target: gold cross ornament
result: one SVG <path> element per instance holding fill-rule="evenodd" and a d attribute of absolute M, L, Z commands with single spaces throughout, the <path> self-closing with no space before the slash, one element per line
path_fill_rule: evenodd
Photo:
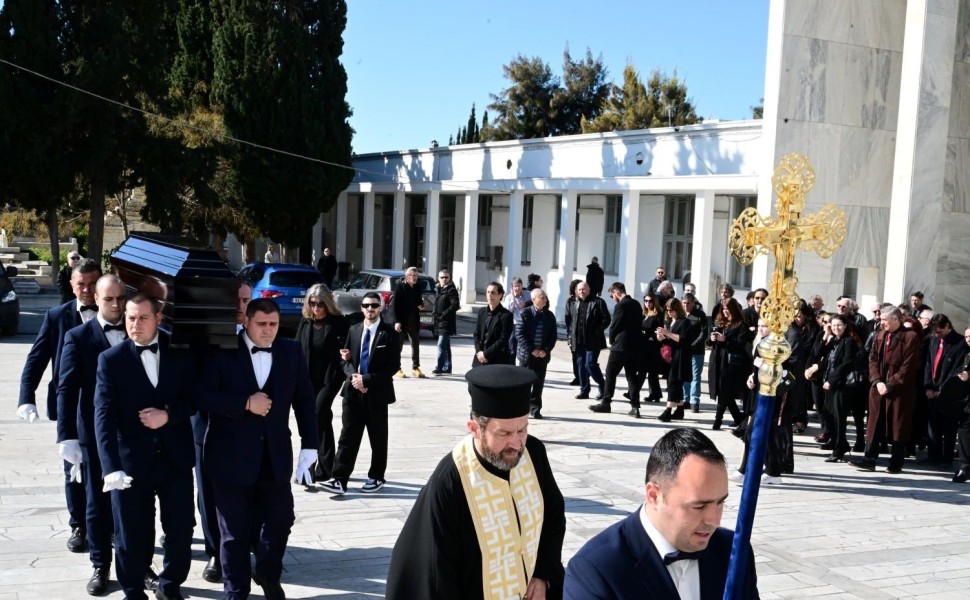
<path fill-rule="evenodd" d="M 815 173 L 806 156 L 796 153 L 783 156 L 772 177 L 772 186 L 777 198 L 776 208 L 778 217 L 763 217 L 752 207 L 745 209 L 733 223 L 728 239 L 730 251 L 742 265 L 750 265 L 759 254 L 774 254 L 775 268 L 768 286 L 770 296 L 762 303 L 760 316 L 772 333 L 759 344 L 759 353 L 768 364 L 763 365 L 759 377 L 764 393 L 769 386 L 771 396 L 781 376 L 781 363 L 791 352 L 783 336 L 793 321 L 798 310 L 797 277 L 794 265 L 796 250 L 814 251 L 823 259 L 830 258 L 845 239 L 846 231 L 845 214 L 833 204 L 824 204 L 816 214 L 803 215 L 806 194 L 814 187 Z M 769 384 L 766 379 L 774 380 Z"/>

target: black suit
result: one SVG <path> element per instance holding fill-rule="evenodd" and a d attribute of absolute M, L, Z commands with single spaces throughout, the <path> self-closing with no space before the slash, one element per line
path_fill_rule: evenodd
<path fill-rule="evenodd" d="M 85 519 L 88 538 L 90 559 L 94 568 L 111 567 L 111 536 L 113 529 L 110 495 L 102 490 L 103 473 L 96 443 L 94 419 L 98 360 L 101 353 L 109 349 L 111 345 L 99 321 L 94 319 L 68 331 L 64 340 L 59 367 L 57 398 L 57 441 L 77 440 L 81 447 L 83 463 L 82 470 L 86 501 L 86 512 Z"/>
<path fill-rule="evenodd" d="M 278 583 L 282 572 L 282 562 L 291 528 L 295 520 L 290 477 L 293 472 L 293 452 L 289 423 L 291 406 L 295 416 L 303 449 L 316 449 L 319 445 L 314 412 L 314 398 L 305 360 L 296 341 L 277 338 L 271 348 L 272 365 L 263 387 L 258 383 L 251 352 L 242 331 L 237 349 L 216 353 L 201 375 L 198 390 L 200 407 L 208 412 L 209 422 L 204 444 L 204 466 L 211 479 L 220 532 L 220 559 L 223 571 L 224 591 L 228 597 L 247 597 L 251 588 L 250 546 L 253 542 L 253 525 L 261 523 L 256 551 L 255 573 L 268 583 Z M 272 401 L 272 407 L 264 417 L 246 410 L 247 398 L 262 390 Z"/>
<path fill-rule="evenodd" d="M 152 385 L 133 342 L 129 339 L 101 354 L 98 363 L 94 421 L 99 454 L 105 475 L 123 470 L 132 479 L 130 488 L 110 492 L 115 527 L 116 573 L 127 598 L 147 598 L 144 593 L 145 559 L 153 554 L 155 533 L 153 516 L 156 496 L 159 500 L 162 528 L 166 535 L 163 570 L 159 574 L 159 588 L 171 597 L 178 594 L 180 585 L 186 580 L 190 566 L 192 534 L 195 522 L 192 498 L 192 472 L 194 453 L 190 418 L 196 409 L 193 399 L 194 360 L 188 352 L 170 349 L 167 334 L 159 332 L 157 387 Z M 168 410 L 168 422 L 160 428 L 151 429 L 141 423 L 138 411 L 148 408 Z"/>
<path fill-rule="evenodd" d="M 348 332 L 346 346 L 350 351 L 350 360 L 342 362 L 346 379 L 342 393 L 343 399 L 342 428 L 335 458 L 332 475 L 346 487 L 354 468 L 365 427 L 367 431 L 372 454 L 368 478 L 381 480 L 385 479 L 387 460 L 388 430 L 388 405 L 396 401 L 392 377 L 400 368 L 401 349 L 397 342 L 397 333 L 383 321 L 378 321 L 376 331 L 371 338 L 367 371 L 361 375 L 368 393 L 361 393 L 352 386 L 352 375 L 359 373 L 360 359 L 365 323 L 353 325 Z"/>
<path fill-rule="evenodd" d="M 639 302 L 629 295 L 625 295 L 615 306 L 608 330 L 610 345 L 610 353 L 606 366 L 604 393 L 603 402 L 610 403 L 615 390 L 616 380 L 621 369 L 625 371 L 631 403 L 635 406 L 639 406 L 639 390 L 637 374 L 638 354 L 642 346 L 641 335 L 642 311 Z"/>
<path fill-rule="evenodd" d="M 568 563 L 564 587 L 564 600 L 625 600 L 629 599 L 666 600 L 679 598 L 679 594 L 659 552 L 644 529 L 639 510 L 590 539 Z M 701 600 L 720 600 L 724 593 L 733 542 L 733 532 L 719 527 L 711 537 L 703 556 L 699 560 Z M 742 598 L 750 600 L 759 598 L 754 557 L 749 545 L 749 554 Z"/>
<path fill-rule="evenodd" d="M 481 364 L 477 357 L 477 352 L 483 352 L 489 364 L 514 364 L 509 348 L 509 343 L 513 330 L 513 314 L 500 304 L 493 312 L 486 306 L 479 310 L 474 338 L 475 355 L 472 364 L 473 368 Z"/>
<path fill-rule="evenodd" d="M 60 355 L 66 333 L 71 329 L 83 323 L 76 299 L 47 310 L 32 348 L 28 353 L 21 377 L 18 407 L 27 404 L 37 405 L 35 393 L 49 363 L 52 368 L 51 379 L 48 385 L 47 400 L 47 412 L 50 420 L 57 420 L 57 395 Z M 82 483 L 71 482 L 70 474 L 71 464 L 63 460 L 65 497 L 69 515 L 70 527 L 85 530 L 85 516 L 86 504 L 85 489 Z"/>
<path fill-rule="evenodd" d="M 924 383 L 926 391 L 939 391 L 945 381 L 957 375 L 964 369 L 966 355 L 970 349 L 960 334 L 953 330 L 943 339 L 936 335 L 931 336 L 924 377 Z M 929 400 L 928 457 L 932 460 L 950 462 L 953 455 L 957 429 L 959 422 L 952 419 L 948 411 L 942 410 L 947 403 L 947 398 L 934 398 Z M 936 359 L 942 342 L 943 349 L 942 354 L 937 362 Z"/>

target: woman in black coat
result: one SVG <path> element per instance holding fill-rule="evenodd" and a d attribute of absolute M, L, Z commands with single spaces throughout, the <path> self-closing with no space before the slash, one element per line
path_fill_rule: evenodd
<path fill-rule="evenodd" d="M 831 320 L 831 331 L 834 337 L 829 343 L 820 368 L 822 375 L 822 388 L 825 393 L 826 408 L 831 413 L 834 426 L 832 430 L 832 439 L 829 443 L 832 448 L 832 453 L 825 462 L 844 461 L 844 455 L 852 448 L 846 439 L 847 423 L 847 413 L 854 407 L 853 394 L 857 392 L 848 385 L 847 378 L 856 366 L 859 344 L 850 331 L 851 326 L 846 318 L 841 315 L 832 315 Z"/>
<path fill-rule="evenodd" d="M 752 344 L 755 334 L 745 322 L 740 305 L 735 299 L 729 298 L 722 303 L 722 309 L 715 321 L 715 329 L 711 336 L 712 350 L 710 364 L 712 381 L 716 381 L 716 388 L 711 391 L 716 398 L 717 406 L 713 429 L 720 429 L 725 411 L 730 411 L 735 428 L 743 422 L 744 416 L 737 404 L 737 400 L 743 397 L 746 389 L 746 382 L 752 366 Z"/>
<path fill-rule="evenodd" d="M 664 327 L 660 327 L 656 331 L 657 338 L 660 343 L 669 347 L 671 355 L 667 380 L 668 386 L 667 407 L 658 417 L 659 421 L 667 422 L 684 418 L 684 401 L 683 384 L 692 380 L 691 348 L 692 338 L 692 327 L 681 302 L 676 298 L 672 298 L 667 301 L 665 310 L 669 318 Z"/>
<path fill-rule="evenodd" d="M 335 304 L 331 290 L 323 283 L 313 285 L 307 292 L 303 310 L 303 317 L 298 326 L 295 339 L 301 346 L 316 397 L 315 406 L 320 443 L 317 461 L 312 471 L 314 481 L 325 481 L 330 479 L 335 453 L 335 440 L 332 423 L 333 419 L 332 404 L 345 379 L 341 366 L 340 349 L 344 347 L 348 329 L 347 321 Z"/>
<path fill-rule="evenodd" d="M 662 361 L 660 353 L 660 343 L 655 332 L 664 325 L 664 315 L 663 308 L 659 304 L 657 297 L 648 293 L 643 299 L 643 310 L 644 318 L 641 325 L 643 334 L 641 338 L 642 348 L 637 376 L 638 388 L 642 390 L 644 381 L 648 379 L 649 389 L 648 401 L 659 401 L 662 396 L 659 377 Z"/>

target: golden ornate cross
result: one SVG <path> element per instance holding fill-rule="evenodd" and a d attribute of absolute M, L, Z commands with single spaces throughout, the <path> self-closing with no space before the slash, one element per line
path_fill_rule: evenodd
<path fill-rule="evenodd" d="M 760 318 L 765 321 L 772 333 L 781 338 L 794 319 L 799 298 L 796 292 L 797 280 L 794 264 L 796 250 L 814 251 L 822 258 L 830 258 L 845 239 L 846 223 L 844 213 L 833 204 L 825 204 L 817 213 L 803 216 L 806 195 L 815 185 L 815 173 L 806 156 L 794 152 L 783 156 L 772 177 L 772 187 L 778 197 L 776 205 L 778 216 L 763 218 L 754 207 L 746 208 L 733 223 L 729 236 L 729 248 L 736 259 L 743 265 L 750 265 L 759 254 L 774 253 L 775 269 L 768 287 L 770 295 L 761 306 Z"/>

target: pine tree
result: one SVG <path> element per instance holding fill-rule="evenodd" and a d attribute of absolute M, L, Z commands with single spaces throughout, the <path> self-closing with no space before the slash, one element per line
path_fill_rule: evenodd
<path fill-rule="evenodd" d="M 687 98 L 686 85 L 679 81 L 676 74 L 671 78 L 655 70 L 647 84 L 643 84 L 633 64 L 628 64 L 624 70 L 623 86 L 613 85 L 608 98 L 604 101 L 600 115 L 592 120 L 583 118 L 581 122 L 582 133 L 632 130 L 673 125 L 678 126 L 701 122 L 690 99 Z"/>
<path fill-rule="evenodd" d="M 488 131 L 489 140 L 527 139 L 544 137 L 555 134 L 556 129 L 552 106 L 553 99 L 559 87 L 559 79 L 553 75 L 550 66 L 539 57 L 527 58 L 519 54 L 507 65 L 503 66 L 504 75 L 510 82 L 510 86 L 498 94 L 491 95 L 492 103 L 487 107 L 498 114 Z"/>

